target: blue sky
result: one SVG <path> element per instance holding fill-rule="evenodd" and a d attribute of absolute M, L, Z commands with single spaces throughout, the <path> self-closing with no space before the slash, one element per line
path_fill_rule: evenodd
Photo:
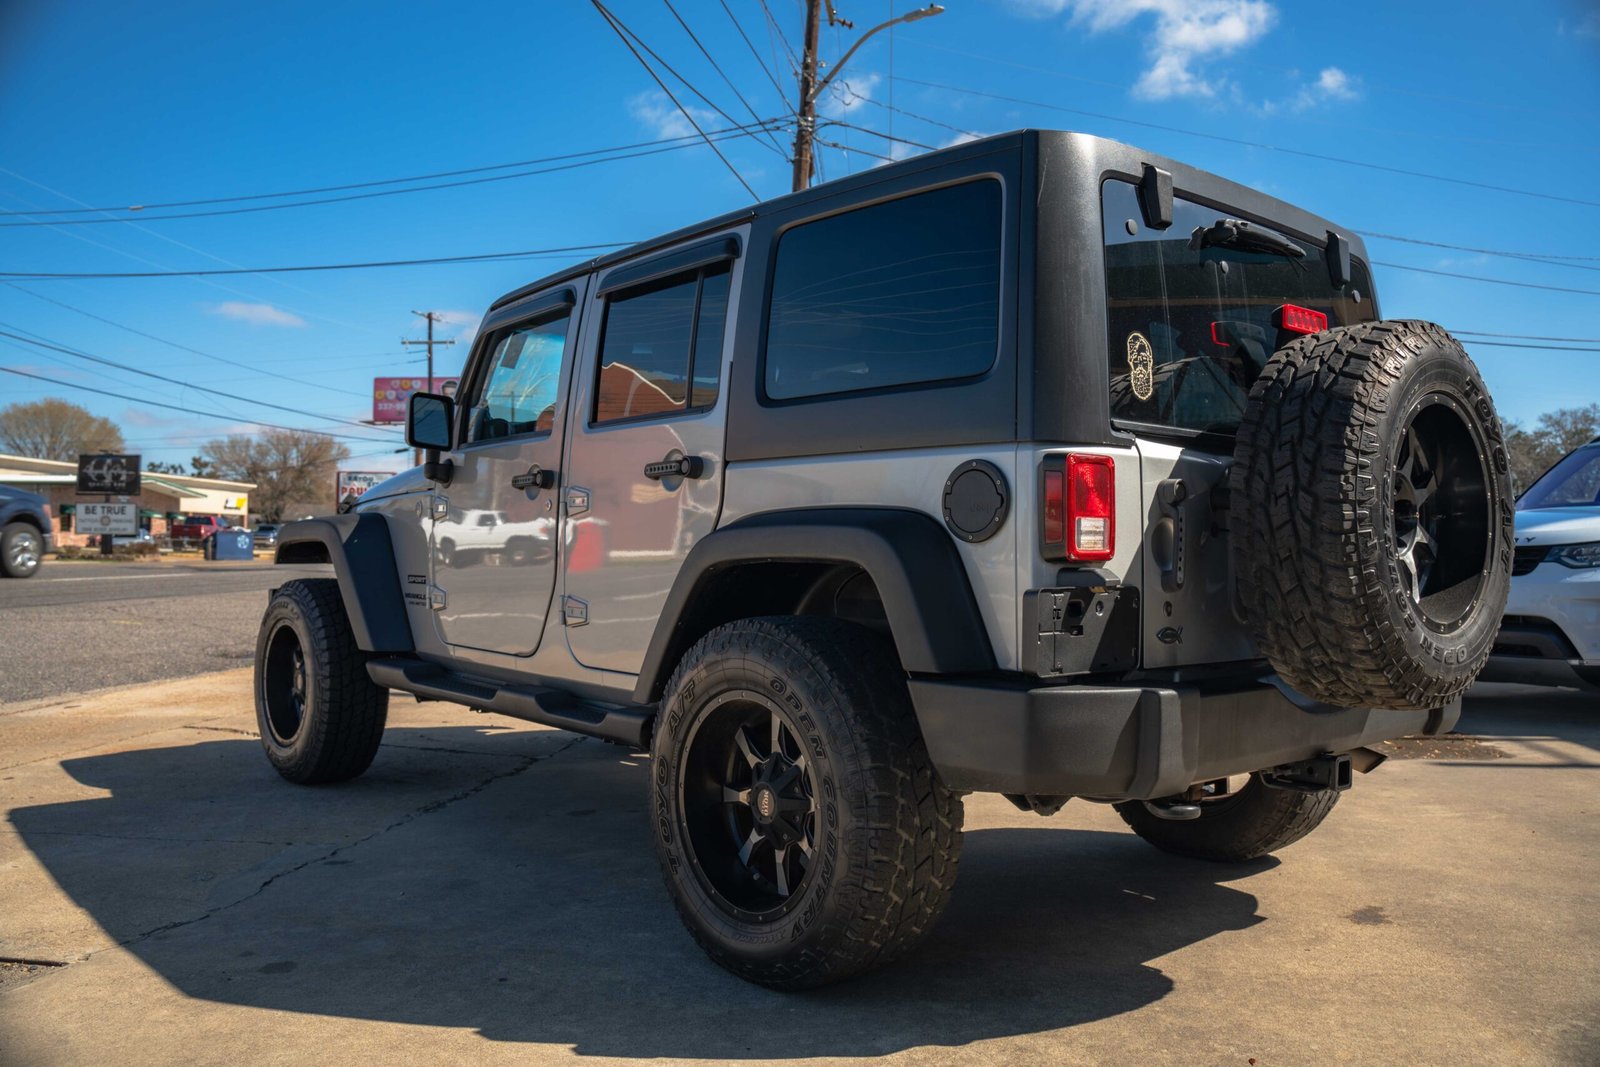
<path fill-rule="evenodd" d="M 0 213 L 0 223 L 46 220 L 57 225 L 0 228 L 0 271 L 73 272 L 218 269 L 453 256 L 640 239 L 749 202 L 742 185 L 705 146 L 494 182 L 305 207 L 155 222 L 159 210 L 81 226 L 60 223 L 106 215 L 30 215 L 26 212 L 206 199 L 393 179 L 645 142 L 692 132 L 588 2 L 260 4 L 0 1 Z M 1534 260 L 1369 239 L 1375 261 L 1589 292 L 1522 288 L 1377 266 L 1375 277 L 1386 316 L 1430 318 L 1460 332 L 1600 338 L 1600 186 L 1600 7 L 1591 0 L 1307 4 L 1273 0 L 948 0 L 946 13 L 875 37 L 850 62 L 825 110 L 830 119 L 822 173 L 829 178 L 961 137 L 1031 126 L 1095 132 L 1173 156 L 1302 205 L 1357 230 L 1489 250 L 1591 259 Z M 348 442 L 363 468 L 397 468 L 399 435 L 324 420 L 365 418 L 371 377 L 420 373 L 416 309 L 444 312 L 445 334 L 465 342 L 490 299 L 579 256 L 554 259 L 237 277 L 34 281 L 0 286 L 0 328 L 175 378 L 157 382 L 0 336 L 0 366 L 224 416 L 203 418 L 0 374 L 0 403 L 57 394 L 114 419 L 146 458 L 186 461 L 201 441 L 264 420 L 377 439 Z M 678 10 L 761 118 L 787 115 L 793 80 L 777 29 L 798 44 L 804 10 L 799 0 L 760 0 L 728 0 L 761 63 L 717 0 L 674 0 Z M 1600 401 L 1600 352 L 1498 347 L 1467 337 L 1504 415 L 1527 422 L 1553 407 Z M 613 11 L 735 120 L 751 115 L 659 0 L 614 0 Z M 762 198 L 788 191 L 789 166 L 771 142 L 747 137 L 722 146 L 731 162 Z M 837 58 L 861 30 L 916 4 L 841 0 L 836 8 L 858 28 L 823 30 L 823 58 Z M 1497 191 L 1288 154 L 1280 147 L 1533 193 Z M 440 373 L 457 370 L 466 343 L 441 351 Z M 728 122 L 696 100 L 693 114 L 710 129 Z M 215 398 L 191 387 L 206 385 L 247 399 Z"/>

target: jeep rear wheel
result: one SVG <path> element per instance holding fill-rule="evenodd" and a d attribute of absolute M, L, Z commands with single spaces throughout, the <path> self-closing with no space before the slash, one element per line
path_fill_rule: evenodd
<path fill-rule="evenodd" d="M 939 780 L 929 760 L 891 645 L 868 629 L 832 619 L 779 617 L 742 620 L 713 630 L 690 650 L 668 683 L 653 744 L 652 801 L 658 856 L 677 911 L 692 935 L 716 963 L 747 980 L 780 989 L 813 988 L 889 962 L 921 940 L 942 912 L 954 882 L 961 841 L 962 804 Z"/>
<path fill-rule="evenodd" d="M 1191 858 L 1222 862 L 1243 862 L 1267 855 L 1298 841 L 1320 825 L 1334 807 L 1340 794 L 1336 791 L 1308 792 L 1266 786 L 1256 773 L 1236 793 L 1198 800 L 1199 818 L 1174 821 L 1155 814 L 1144 801 L 1130 801 L 1113 805 L 1126 824 L 1140 837 L 1163 851 Z"/>
<path fill-rule="evenodd" d="M 269 760 L 284 778 L 300 784 L 322 784 L 355 778 L 367 769 L 379 748 L 386 720 L 388 690 L 373 683 L 365 670 L 368 656 L 357 648 L 336 579 L 307 579 L 288 582 L 274 593 L 260 627 L 255 662 L 255 695 L 259 734 Z"/>
<path fill-rule="evenodd" d="M 1294 341 L 1275 353 L 1255 385 L 1235 442 L 1231 543 L 1239 600 L 1258 646 L 1282 677 L 1301 692 L 1330 704 L 1431 710 L 1462 695 L 1489 657 L 1509 589 L 1512 548 L 1512 509 L 1507 460 L 1497 415 L 1477 369 L 1455 339 L 1433 323 L 1382 322 L 1332 329 Z"/>

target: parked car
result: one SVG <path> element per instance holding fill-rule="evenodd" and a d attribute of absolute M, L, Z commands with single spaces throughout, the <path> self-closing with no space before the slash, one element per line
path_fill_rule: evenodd
<path fill-rule="evenodd" d="M 278 533 L 280 529 L 280 524 L 272 523 L 259 523 L 254 529 L 253 535 L 255 548 L 275 548 L 278 542 Z"/>
<path fill-rule="evenodd" d="M 1529 487 L 1517 502 L 1515 521 L 1516 536 L 1511 589 L 1500 631 L 1483 678 L 1489 680 L 1600 689 L 1600 437 L 1567 455 Z"/>
<path fill-rule="evenodd" d="M 52 550 L 54 531 L 44 496 L 0 485 L 0 573 L 7 577 L 26 578 L 37 572 L 45 553 Z"/>
<path fill-rule="evenodd" d="M 194 514 L 184 516 L 182 520 L 173 525 L 170 532 L 171 539 L 176 542 L 198 542 L 221 530 L 230 529 L 232 524 L 225 516 L 217 515 Z"/>
<path fill-rule="evenodd" d="M 112 535 L 112 542 L 114 547 L 119 546 L 150 543 L 154 543 L 154 537 L 148 529 L 140 528 L 135 535 Z"/>
<path fill-rule="evenodd" d="M 592 260 L 508 293 L 491 306 L 471 347 L 460 396 L 413 395 L 406 437 L 426 462 L 368 491 L 348 513 L 285 525 L 277 563 L 332 562 L 336 578 L 287 580 L 269 600 L 257 644 L 255 700 L 264 753 L 283 778 L 308 785 L 359 776 L 378 753 L 390 690 L 492 710 L 651 751 L 639 774 L 665 884 L 688 930 L 716 962 L 744 978 L 783 990 L 817 986 L 893 960 L 932 930 L 956 883 L 965 792 L 1001 793 L 1023 810 L 1052 815 L 1073 797 L 1112 804 L 1136 834 L 1172 854 L 1238 863 L 1286 847 L 1319 826 L 1383 739 L 1449 731 L 1495 637 L 1510 580 L 1512 507 L 1501 427 L 1482 379 L 1459 343 L 1435 324 L 1382 319 L 1364 246 L 1354 232 L 1256 191 L 1139 149 L 1080 134 L 1028 131 L 984 139 L 840 179 Z M 469 528 L 480 552 L 439 551 Z"/>

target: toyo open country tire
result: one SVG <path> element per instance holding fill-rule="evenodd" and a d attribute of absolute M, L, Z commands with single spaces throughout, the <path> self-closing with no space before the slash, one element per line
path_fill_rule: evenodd
<path fill-rule="evenodd" d="M 746 619 L 714 629 L 689 650 L 667 685 L 653 745 L 651 792 L 657 852 L 673 901 L 686 927 L 713 960 L 741 978 L 785 991 L 820 986 L 896 959 L 925 935 L 945 908 L 955 878 L 961 842 L 962 802 L 940 782 L 930 762 L 892 646 L 871 631 L 837 619 L 802 617 Z"/>
<path fill-rule="evenodd" d="M 1434 709 L 1461 695 L 1484 665 L 1500 624 L 1510 580 L 1513 516 L 1506 455 L 1496 411 L 1475 365 L 1452 337 L 1436 324 L 1415 321 L 1386 321 L 1332 329 L 1298 339 L 1276 351 L 1254 386 L 1237 436 L 1232 476 L 1231 545 L 1240 605 L 1260 650 L 1289 685 L 1318 700 L 1340 706 Z"/>
<path fill-rule="evenodd" d="M 287 582 L 273 594 L 261 624 L 256 652 L 254 688 L 259 731 L 268 759 L 283 777 L 298 784 L 322 784 L 347 780 L 362 774 L 370 765 L 380 745 L 386 720 L 388 690 L 374 684 L 365 669 L 369 656 L 357 647 L 336 579 L 300 579 Z"/>

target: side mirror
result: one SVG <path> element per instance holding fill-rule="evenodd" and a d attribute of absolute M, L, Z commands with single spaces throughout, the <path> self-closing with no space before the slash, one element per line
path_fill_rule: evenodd
<path fill-rule="evenodd" d="M 440 461 L 439 452 L 453 448 L 453 399 L 440 394 L 416 393 L 409 398 L 406 437 L 408 445 L 424 450 L 423 473 L 428 479 L 446 485 L 450 483 L 454 465 L 448 460 Z"/>
<path fill-rule="evenodd" d="M 453 400 L 440 394 L 416 393 L 409 398 L 408 417 L 406 425 L 406 442 L 414 448 L 437 451 L 449 451 L 453 445 Z"/>

